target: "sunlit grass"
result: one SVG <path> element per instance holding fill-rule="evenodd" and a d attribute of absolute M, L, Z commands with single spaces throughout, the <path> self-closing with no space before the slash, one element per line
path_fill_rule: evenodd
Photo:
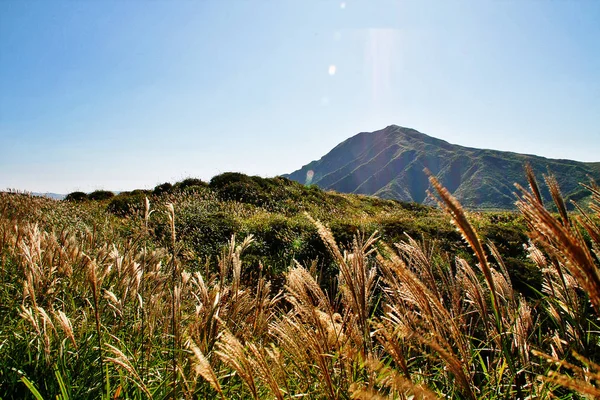
<path fill-rule="evenodd" d="M 114 213 L 108 204 L 116 200 L 63 202 L 17 194 L 0 193 L 0 385 L 2 398 L 293 398 L 567 398 L 599 396 L 599 308 L 600 191 L 592 186 L 593 202 L 588 211 L 568 214 L 562 204 L 559 189 L 548 179 L 559 214 L 547 212 L 536 195 L 537 184 L 530 173 L 530 189 L 520 189 L 518 204 L 521 213 L 469 214 L 432 178 L 432 186 L 447 216 L 437 210 L 360 196 L 330 194 L 294 186 L 284 193 L 277 184 L 254 182 L 280 199 L 277 203 L 247 182 L 243 188 L 253 190 L 251 202 L 225 197 L 237 192 L 212 191 L 194 181 L 193 190 L 143 195 L 139 206 Z M 519 268 L 507 260 L 519 260 L 512 242 L 518 240 L 543 280 L 540 285 L 521 292 L 513 281 Z M 479 231 L 506 240 L 486 241 Z M 529 234 L 519 228 L 521 221 L 527 225 Z M 287 193 L 297 193 L 292 202 Z"/>

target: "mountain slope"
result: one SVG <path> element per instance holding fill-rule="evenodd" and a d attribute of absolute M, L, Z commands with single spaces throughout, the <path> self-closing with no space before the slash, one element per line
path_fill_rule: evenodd
<path fill-rule="evenodd" d="M 384 198 L 427 203 L 426 193 L 429 183 L 422 169 L 427 168 L 466 206 L 472 208 L 494 208 L 509 209 L 514 207 L 514 182 L 525 185 L 523 166 L 527 162 L 531 165 L 539 179 L 549 172 L 555 175 L 566 199 L 585 200 L 587 193 L 578 183 L 589 182 L 590 177 L 600 182 L 600 163 L 586 163 L 569 160 L 559 160 L 530 155 L 499 151 L 470 148 L 452 144 L 429 136 L 412 129 L 391 125 L 384 129 L 370 133 L 362 132 L 342 142 L 319 160 L 313 162 L 286 176 L 302 183 L 313 183 L 323 188 L 349 193 L 374 195 Z M 551 199 L 547 190 L 543 195 L 547 199 Z"/>

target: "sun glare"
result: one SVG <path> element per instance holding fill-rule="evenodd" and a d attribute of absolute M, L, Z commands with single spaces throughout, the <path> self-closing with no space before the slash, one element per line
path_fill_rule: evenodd
<path fill-rule="evenodd" d="M 311 184 L 312 181 L 314 176 L 314 171 L 312 170 L 308 170 L 306 174 L 306 179 L 305 184 L 307 185 Z"/>

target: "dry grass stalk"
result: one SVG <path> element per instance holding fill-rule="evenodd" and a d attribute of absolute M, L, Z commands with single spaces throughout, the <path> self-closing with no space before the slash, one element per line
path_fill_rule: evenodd
<path fill-rule="evenodd" d="M 390 397 L 382 396 L 377 390 L 363 387 L 359 385 L 353 385 L 350 389 L 351 398 L 357 400 L 386 400 Z"/>
<path fill-rule="evenodd" d="M 34 317 L 32 309 L 23 305 L 21 305 L 21 310 L 20 314 L 21 318 L 25 320 L 31 324 L 37 334 L 40 335 L 41 333 L 40 327 L 36 317 Z"/>
<path fill-rule="evenodd" d="M 583 368 L 567 361 L 556 358 L 535 350 L 531 350 L 533 355 L 543 358 L 548 362 L 553 363 L 559 368 L 564 368 L 573 372 L 575 377 L 554 371 L 549 371 L 548 376 L 539 377 L 544 381 L 554 383 L 586 396 L 592 396 L 592 398 L 600 398 L 600 366 L 590 360 L 583 357 L 576 353 L 572 355 L 583 364 L 588 366 L 588 368 Z M 596 384 L 591 383 L 596 381 Z"/>
<path fill-rule="evenodd" d="M 309 316 L 315 307 L 330 315 L 333 315 L 333 309 L 328 298 L 325 294 L 312 275 L 303 267 L 296 263 L 296 266 L 289 270 L 286 276 L 286 288 L 289 294 L 285 297 L 296 307 L 296 311 L 301 312 L 308 310 Z"/>
<path fill-rule="evenodd" d="M 533 169 L 529 163 L 526 163 L 524 167 L 529 186 L 534 196 L 534 198 L 539 204 L 543 204 L 543 202 L 538 184 Z"/>
<path fill-rule="evenodd" d="M 532 195 L 517 185 L 521 193 L 517 205 L 525 217 L 531 229 L 531 236 L 544 247 L 544 249 L 558 259 L 569 271 L 589 296 L 596 314 L 600 316 L 600 269 L 594 260 L 587 245 L 578 230 L 574 227 L 562 223 L 555 218 L 540 204 L 536 201 Z"/>
<path fill-rule="evenodd" d="M 306 214 L 308 219 L 315 225 L 319 234 L 333 256 L 339 268 L 338 290 L 341 294 L 346 324 L 349 328 L 347 335 L 341 335 L 340 322 L 337 322 L 328 300 L 322 292 L 308 271 L 304 269 L 296 269 L 292 274 L 288 274 L 288 280 L 291 293 L 304 300 L 304 304 L 323 307 L 326 317 L 322 315 L 316 318 L 316 322 L 323 336 L 327 338 L 329 344 L 334 337 L 336 344 L 340 343 L 340 339 L 347 337 L 355 338 L 362 348 L 361 353 L 372 351 L 372 342 L 370 336 L 370 313 L 372 305 L 372 299 L 376 282 L 376 268 L 371 266 L 368 258 L 374 251 L 374 245 L 378 239 L 375 232 L 366 240 L 359 235 L 355 236 L 351 253 L 346 252 L 342 254 L 330 230 L 319 221 Z M 298 282 L 306 288 L 312 288 L 312 291 L 296 290 L 292 287 L 297 274 Z M 311 298 L 310 292 L 318 298 L 318 304 L 314 304 Z M 302 309 L 301 305 L 296 303 L 298 309 Z M 309 312 L 315 312 L 311 308 Z"/>
<path fill-rule="evenodd" d="M 206 380 L 221 397 L 223 400 L 225 397 L 217 377 L 208 359 L 204 355 L 198 346 L 194 342 L 193 340 L 189 340 L 189 346 L 192 351 L 192 362 L 196 377 L 201 376 Z"/>
<path fill-rule="evenodd" d="M 85 255 L 87 262 L 86 264 L 87 268 L 87 279 L 90 285 L 92 293 L 93 304 L 96 333 L 98 343 L 99 369 L 100 373 L 104 381 L 104 358 L 102 348 L 102 338 L 100 314 L 98 291 L 100 284 L 97 274 L 97 266 L 96 262 L 86 255 Z"/>
<path fill-rule="evenodd" d="M 442 303 L 440 298 L 435 295 L 406 265 L 399 257 L 389 259 L 378 254 L 377 259 L 386 287 L 384 288 L 390 309 L 404 321 L 404 325 L 415 331 L 423 329 L 430 332 L 445 342 L 448 338 L 454 342 L 462 359 L 468 360 L 470 355 L 470 348 L 462 330 L 457 324 L 456 317 L 453 317 Z M 385 255 L 392 253 L 388 248 Z"/>
<path fill-rule="evenodd" d="M 552 174 L 547 176 L 543 176 L 549 189 L 554 202 L 556 206 L 561 217 L 561 222 L 564 227 L 569 226 L 570 224 L 566 206 L 562 195 L 560 189 L 559 185 L 556 179 Z"/>
<path fill-rule="evenodd" d="M 449 370 L 453 375 L 461 388 L 465 396 L 471 399 L 477 399 L 473 387 L 472 377 L 467 369 L 470 364 L 461 360 L 452 352 L 452 350 L 446 341 L 441 341 L 439 337 L 429 338 L 424 331 L 415 333 L 415 339 L 418 341 L 434 350 L 446 364 Z"/>
<path fill-rule="evenodd" d="M 519 298 L 519 305 L 515 314 L 513 317 L 514 322 L 513 323 L 512 333 L 513 337 L 513 350 L 516 350 L 520 356 L 522 365 L 529 365 L 529 355 L 530 351 L 529 338 L 534 325 L 532 317 L 532 310 L 528 303 L 523 298 Z"/>
<path fill-rule="evenodd" d="M 259 379 L 269 388 L 274 397 L 280 400 L 284 400 L 284 395 L 276 378 L 273 372 L 272 367 L 267 358 L 260 347 L 250 342 L 247 347 L 252 357 L 249 359 L 255 370 L 259 372 L 258 375 Z"/>
<path fill-rule="evenodd" d="M 442 275 L 436 277 L 434 271 L 434 266 L 432 262 L 433 249 L 433 245 L 428 250 L 426 247 L 426 243 L 424 242 L 420 245 L 411 237 L 405 232 L 406 240 L 399 243 L 394 243 L 394 246 L 405 256 L 404 260 L 408 265 L 412 272 L 418 275 L 419 277 L 435 295 L 436 297 L 441 299 L 442 296 L 437 287 L 438 283 L 437 279 L 446 277 Z"/>
<path fill-rule="evenodd" d="M 451 216 L 453 222 L 459 230 L 466 241 L 474 252 L 479 262 L 479 266 L 484 276 L 490 291 L 489 293 L 493 303 L 495 312 L 501 309 L 496 296 L 496 289 L 492 273 L 483 247 L 476 232 L 469 222 L 463 209 L 459 202 L 448 192 L 431 173 L 429 170 L 425 169 L 425 173 L 429 176 L 429 181 L 440 197 L 441 201 L 437 200 L 439 205 Z M 435 197 L 429 193 L 431 197 Z"/>
<path fill-rule="evenodd" d="M 235 336 L 226 329 L 221 332 L 219 340 L 217 344 L 218 349 L 215 354 L 227 365 L 237 373 L 248 388 L 253 398 L 258 400 L 258 389 L 254 377 L 254 367 L 247 357 L 243 346 Z"/>
<path fill-rule="evenodd" d="M 390 355 L 397 365 L 399 365 L 406 379 L 411 380 L 410 374 L 405 356 L 406 350 L 403 346 L 403 344 L 390 329 L 390 328 L 382 323 L 378 324 L 375 332 L 375 336 L 379 342 L 384 348 L 386 352 Z"/>
<path fill-rule="evenodd" d="M 408 398 L 422 400 L 437 400 L 440 398 L 429 389 L 421 385 L 413 383 L 411 380 L 399 374 L 393 369 L 387 366 L 380 361 L 374 358 L 369 358 L 365 363 L 365 368 L 376 375 L 376 383 L 390 390 L 387 397 L 381 395 L 381 391 L 377 391 L 372 388 L 366 388 L 359 385 L 354 385 L 350 390 L 351 398 L 356 399 L 367 399 L 372 398 L 387 399 L 398 398 L 406 399 Z"/>
<path fill-rule="evenodd" d="M 478 265 L 484 276 L 489 290 L 496 331 L 494 339 L 498 346 L 500 358 L 505 360 L 514 380 L 514 386 L 519 397 L 523 396 L 522 389 L 522 382 L 523 376 L 522 369 L 518 365 L 510 339 L 510 335 L 514 333 L 511 322 L 518 318 L 517 308 L 509 278 L 504 277 L 508 275 L 499 254 L 496 258 L 504 274 L 501 274 L 491 268 L 478 236 L 475 230 L 468 221 L 465 213 L 458 201 L 444 188 L 430 172 L 426 170 L 430 182 L 441 199 L 438 203 L 445 211 L 451 215 L 453 221 L 475 254 L 479 262 Z M 544 208 L 537 198 L 531 194 L 530 198 L 535 207 Z"/>
<path fill-rule="evenodd" d="M 111 357 L 107 357 L 104 359 L 108 362 L 115 364 L 119 366 L 129 373 L 129 376 L 126 375 L 135 385 L 143 391 L 147 398 L 152 399 L 153 397 L 136 370 L 131 363 L 129 359 L 121 350 L 116 347 L 109 344 L 105 344 L 106 348 L 115 356 Z"/>
<path fill-rule="evenodd" d="M 62 329 L 66 336 L 68 337 L 72 344 L 75 349 L 77 349 L 77 343 L 75 339 L 74 333 L 71 321 L 70 320 L 66 315 L 64 312 L 59 310 L 58 313 L 58 318 L 57 318 Z"/>
<path fill-rule="evenodd" d="M 489 332 L 491 328 L 495 333 L 495 327 L 489 323 L 489 312 L 486 299 L 487 297 L 487 293 L 482 286 L 474 271 L 468 263 L 462 258 L 456 258 L 457 274 L 457 282 L 460 286 L 468 302 L 474 306 L 479 316 L 483 321 L 484 329 Z"/>
<path fill-rule="evenodd" d="M 293 363 L 300 371 L 296 375 L 297 379 L 303 379 L 308 386 L 317 384 L 325 389 L 326 396 L 333 399 L 338 398 L 338 390 L 334 382 L 335 371 L 333 366 L 332 353 L 328 347 L 327 332 L 317 321 L 312 322 L 300 320 L 296 314 L 288 314 L 271 325 L 271 334 L 275 337 L 280 348 L 288 354 Z M 318 373 L 317 379 L 310 379 L 315 367 Z M 312 317 L 316 319 L 316 315 Z"/>

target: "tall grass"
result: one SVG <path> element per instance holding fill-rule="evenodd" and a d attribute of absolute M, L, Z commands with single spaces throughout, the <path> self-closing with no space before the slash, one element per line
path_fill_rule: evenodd
<path fill-rule="evenodd" d="M 388 245 L 376 234 L 357 233 L 347 246 L 339 245 L 327 224 L 306 216 L 331 254 L 339 275 L 334 281 L 321 286 L 322 276 L 316 262 L 307 266 L 294 262 L 286 269 L 282 286 L 266 278 L 262 263 L 247 263 L 244 256 L 257 244 L 250 234 L 240 241 L 234 235 L 216 258 L 216 269 L 201 263 L 182 246 L 177 233 L 177 197 L 153 212 L 146 198 L 139 215 L 122 222 L 84 212 L 87 203 L 73 205 L 14 194 L 0 194 L 1 325 L 0 332 L 0 385 L 2 398 L 256 398 L 387 398 L 410 399 L 458 398 L 591 398 L 600 396 L 599 338 L 600 282 L 600 191 L 592 184 L 592 204 L 569 213 L 554 179 L 546 177 L 556 212 L 549 211 L 541 201 L 539 185 L 528 168 L 529 189 L 518 187 L 517 205 L 530 229 L 526 252 L 543 274 L 543 286 L 534 297 L 527 298 L 514 289 L 508 265 L 497 247 L 481 238 L 469 213 L 431 176 L 432 193 L 474 254 L 447 254 L 433 242 L 409 237 Z M 151 220 L 167 217 L 167 229 L 162 231 Z M 160 247 L 158 237 L 168 237 Z"/>

